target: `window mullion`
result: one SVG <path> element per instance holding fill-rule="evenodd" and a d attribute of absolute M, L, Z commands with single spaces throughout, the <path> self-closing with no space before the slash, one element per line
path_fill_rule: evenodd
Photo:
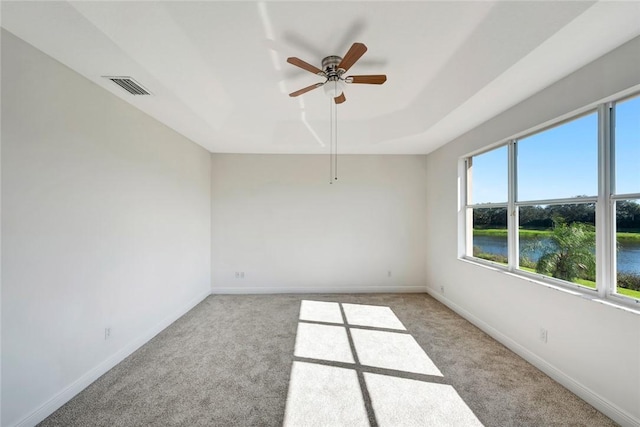
<path fill-rule="evenodd" d="M 465 158 L 460 165 L 459 176 L 465 177 L 459 183 L 459 207 L 458 211 L 460 228 L 458 236 L 459 236 L 458 246 L 459 250 L 459 256 L 472 256 L 473 251 L 472 247 L 473 243 L 473 215 L 472 210 L 469 206 L 472 201 L 471 196 L 472 164 L 472 158 Z"/>
<path fill-rule="evenodd" d="M 518 209 L 515 203 L 517 196 L 517 141 L 511 140 L 508 146 L 508 210 L 507 224 L 508 246 L 508 267 L 510 271 L 514 271 L 519 268 L 519 251 L 518 228 Z"/>
<path fill-rule="evenodd" d="M 600 297 L 605 297 L 613 291 L 615 279 L 615 253 L 614 246 L 615 242 L 614 211 L 614 203 L 611 199 L 613 181 L 612 176 L 612 156 L 614 143 L 612 135 L 612 103 L 599 105 L 598 112 L 598 200 L 596 206 L 596 281 L 597 291 Z"/>

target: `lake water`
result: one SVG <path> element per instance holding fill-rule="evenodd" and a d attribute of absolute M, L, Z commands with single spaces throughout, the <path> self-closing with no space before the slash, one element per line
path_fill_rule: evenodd
<path fill-rule="evenodd" d="M 617 269 L 619 272 L 640 274 L 640 242 L 626 242 L 619 245 L 619 249 L 617 255 Z M 478 247 L 484 252 L 506 256 L 508 252 L 507 247 L 507 241 L 506 237 L 490 236 L 474 236 L 473 241 L 473 245 Z M 532 251 L 528 256 L 534 263 L 541 256 L 540 252 Z M 531 238 L 520 238 L 521 251 L 527 244 L 535 240 Z"/>

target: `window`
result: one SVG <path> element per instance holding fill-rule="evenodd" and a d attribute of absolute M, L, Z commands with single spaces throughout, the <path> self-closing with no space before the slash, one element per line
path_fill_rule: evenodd
<path fill-rule="evenodd" d="M 507 265 L 508 248 L 507 231 L 507 207 L 497 207 L 495 208 L 473 208 L 473 256 L 496 262 Z"/>
<path fill-rule="evenodd" d="M 465 256 L 499 265 L 513 272 L 595 293 L 603 297 L 618 297 L 640 304 L 640 167 L 640 95 L 628 99 L 599 105 L 593 110 L 524 137 L 510 140 L 500 147 L 465 158 L 466 186 L 464 233 Z"/>
<path fill-rule="evenodd" d="M 508 194 L 507 147 L 504 146 L 480 155 L 475 156 L 467 160 L 467 176 L 469 192 L 468 196 L 469 214 L 472 219 L 473 229 L 470 255 L 507 265 L 507 199 Z"/>
<path fill-rule="evenodd" d="M 524 271 L 540 274 L 595 289 L 596 262 L 595 243 L 595 203 L 598 191 L 598 116 L 596 111 L 519 140 L 512 142 L 516 156 L 516 208 L 518 212 L 518 226 L 519 258 L 517 267 Z"/>
<path fill-rule="evenodd" d="M 613 112 L 614 132 L 611 145 L 615 154 L 613 163 L 614 177 L 612 196 L 615 204 L 615 219 L 614 230 L 616 238 L 615 265 L 615 292 L 620 295 L 636 297 L 640 294 L 640 169 L 638 165 L 640 160 L 640 96 L 616 103 Z"/>
<path fill-rule="evenodd" d="M 638 164 L 640 157 L 640 96 L 615 104 L 615 136 L 614 140 L 615 148 L 615 194 L 627 194 L 640 192 L 640 171 Z"/>
<path fill-rule="evenodd" d="M 580 286 L 596 289 L 596 281 L 595 203 L 563 203 L 544 205 L 527 205 L 519 206 L 519 225 L 518 229 L 519 249 L 519 268 L 524 271 L 540 274 L 574 283 Z"/>
<path fill-rule="evenodd" d="M 507 178 L 507 147 L 505 146 L 499 148 L 473 157 L 468 166 L 468 176 L 472 182 L 470 196 L 472 202 L 479 205 L 484 204 L 501 203 L 506 206 L 508 193 L 507 192 L 508 185 Z"/>
<path fill-rule="evenodd" d="M 596 196 L 598 191 L 597 178 L 598 129 L 597 125 L 598 119 L 596 112 L 560 125 L 517 141 L 517 186 L 518 200 L 543 200 L 569 198 L 579 195 Z"/>
<path fill-rule="evenodd" d="M 622 295 L 636 297 L 640 294 L 640 233 L 638 233 L 640 221 L 640 199 L 633 199 L 629 200 L 620 200 L 616 201 L 616 240 L 617 244 L 616 261 L 616 292 Z"/>

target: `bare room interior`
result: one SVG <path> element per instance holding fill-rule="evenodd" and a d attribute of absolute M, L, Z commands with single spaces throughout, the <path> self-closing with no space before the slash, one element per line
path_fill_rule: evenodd
<path fill-rule="evenodd" d="M 1 1 L 1 426 L 501 426 L 640 426 L 640 167 L 640 2 L 594 1 L 299 1 Z"/>

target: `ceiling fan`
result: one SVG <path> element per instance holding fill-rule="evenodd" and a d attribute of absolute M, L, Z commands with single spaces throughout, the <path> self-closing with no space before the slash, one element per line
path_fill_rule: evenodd
<path fill-rule="evenodd" d="M 383 84 L 386 80 L 386 75 L 358 75 L 342 77 L 359 59 L 367 50 L 367 47 L 362 43 L 354 43 L 344 57 L 337 56 L 333 55 L 325 57 L 322 61 L 322 69 L 316 67 L 296 57 L 288 57 L 287 62 L 296 66 L 325 78 L 324 82 L 314 84 L 293 92 L 288 95 L 291 97 L 295 97 L 325 85 L 325 91 L 329 96 L 333 97 L 336 104 L 341 104 L 347 100 L 343 92 L 346 84 Z"/>

